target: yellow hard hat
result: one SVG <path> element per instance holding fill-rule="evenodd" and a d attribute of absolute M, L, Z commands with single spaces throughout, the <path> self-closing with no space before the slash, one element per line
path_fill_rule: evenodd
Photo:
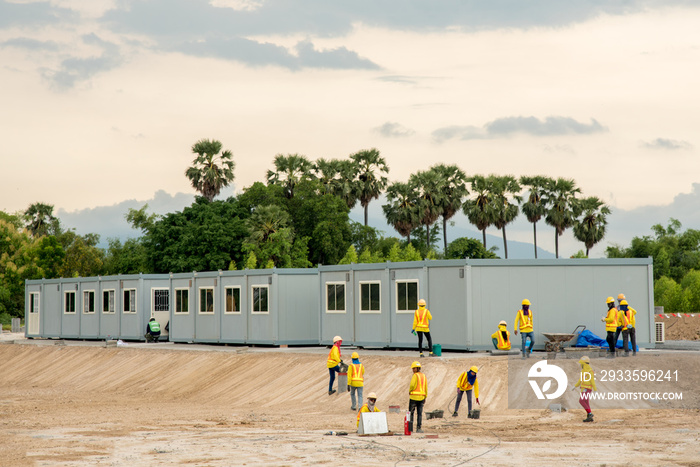
<path fill-rule="evenodd" d="M 530 301 L 527 299 L 525 299 L 522 301 L 522 305 L 529 305 L 527 306 L 531 305 Z"/>
<path fill-rule="evenodd" d="M 342 341 L 342 337 L 340 336 L 335 336 L 333 339 L 333 341 L 334 343 L 340 341 Z"/>
<path fill-rule="evenodd" d="M 507 327 L 507 324 L 505 320 L 501 320 L 499 323 L 499 325 L 506 325 Z"/>
<path fill-rule="evenodd" d="M 351 356 L 352 359 L 357 359 L 359 358 L 359 354 L 357 352 L 353 352 Z"/>
<path fill-rule="evenodd" d="M 582 356 L 579 361 L 579 363 L 583 362 L 584 363 L 590 363 L 590 358 L 587 356 Z"/>
<path fill-rule="evenodd" d="M 619 293 L 617 298 L 619 299 L 617 300 L 621 300 L 626 299 L 625 295 L 623 293 Z"/>
<path fill-rule="evenodd" d="M 620 301 L 620 305 L 628 305 L 628 302 L 627 301 L 623 299 L 623 300 Z"/>
<path fill-rule="evenodd" d="M 418 306 L 424 306 L 426 305 L 426 301 L 424 299 L 420 299 L 418 302 Z"/>
<path fill-rule="evenodd" d="M 372 392 L 368 394 L 367 398 L 370 399 L 375 399 L 376 401 L 377 397 L 376 394 L 373 392 Z"/>
<path fill-rule="evenodd" d="M 606 299 L 606 303 L 614 303 L 614 300 L 612 296 L 611 296 Z"/>
<path fill-rule="evenodd" d="M 470 371 L 471 371 L 475 373 L 479 372 L 478 371 L 478 367 L 474 366 L 472 366 L 470 367 Z"/>
<path fill-rule="evenodd" d="M 411 366 L 412 370 L 414 368 L 421 368 L 421 364 L 417 361 L 414 361 Z"/>

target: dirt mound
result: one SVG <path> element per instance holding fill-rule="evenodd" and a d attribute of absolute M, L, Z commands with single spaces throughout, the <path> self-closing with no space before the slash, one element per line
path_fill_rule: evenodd
<path fill-rule="evenodd" d="M 700 340 L 700 314 L 676 314 L 679 316 L 674 316 L 667 314 L 662 318 L 657 315 L 655 317 L 655 321 L 665 323 L 665 340 Z"/>

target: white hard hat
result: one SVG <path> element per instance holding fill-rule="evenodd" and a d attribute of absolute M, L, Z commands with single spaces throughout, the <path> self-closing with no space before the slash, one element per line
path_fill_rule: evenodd
<path fill-rule="evenodd" d="M 590 358 L 587 356 L 582 356 L 579 361 L 580 362 L 586 363 L 590 363 Z"/>
<path fill-rule="evenodd" d="M 340 336 L 335 336 L 333 339 L 333 341 L 334 343 L 340 341 L 342 341 L 342 337 Z"/>
<path fill-rule="evenodd" d="M 370 399 L 374 399 L 376 400 L 377 398 L 376 393 L 372 392 L 368 394 L 367 398 Z"/>

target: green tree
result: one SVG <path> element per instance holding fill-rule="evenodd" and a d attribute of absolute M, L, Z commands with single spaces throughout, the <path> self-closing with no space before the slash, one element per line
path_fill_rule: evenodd
<path fill-rule="evenodd" d="M 556 258 L 559 258 L 559 245 L 558 240 L 565 230 L 573 226 L 575 219 L 580 215 L 580 204 L 575 196 L 580 193 L 580 189 L 576 187 L 574 180 L 559 178 L 547 186 L 546 195 L 546 203 L 548 207 L 544 221 L 555 229 L 555 244 Z"/>
<path fill-rule="evenodd" d="M 27 228 L 33 237 L 38 237 L 48 235 L 52 233 L 56 234 L 59 228 L 58 219 L 54 217 L 53 212 L 54 206 L 49 204 L 41 203 L 37 202 L 30 205 L 24 213 L 27 220 Z"/>
<path fill-rule="evenodd" d="M 357 186 L 357 196 L 361 205 L 364 209 L 364 225 L 368 225 L 368 204 L 373 199 L 377 199 L 388 183 L 387 175 L 389 170 L 385 160 L 380 154 L 378 150 L 373 148 L 369 150 L 363 150 L 351 155 L 350 157 L 354 163 L 356 176 L 358 181 Z"/>
<path fill-rule="evenodd" d="M 41 237 L 38 241 L 37 248 L 37 264 L 42 272 L 42 277 L 48 279 L 60 277 L 61 268 L 66 255 L 62 245 L 58 241 L 54 235 Z"/>
<path fill-rule="evenodd" d="M 508 259 L 508 253 L 506 231 L 505 226 L 515 220 L 519 212 L 519 204 L 522 198 L 517 194 L 521 191 L 521 187 L 516 178 L 510 175 L 502 176 L 494 176 L 490 176 L 491 194 L 493 199 L 494 213 L 494 226 L 502 231 L 504 246 L 505 259 Z M 510 200 L 516 201 L 512 204 Z"/>
<path fill-rule="evenodd" d="M 312 171 L 315 167 L 305 156 L 297 154 L 291 154 L 287 155 L 277 154 L 274 159 L 275 171 L 268 170 L 267 175 L 267 179 L 268 185 L 274 184 L 282 187 L 284 196 L 289 199 L 293 198 L 296 185 L 302 181 L 307 180 L 314 177 Z"/>
<path fill-rule="evenodd" d="M 190 180 L 193 187 L 211 202 L 216 195 L 220 194 L 221 189 L 229 185 L 234 179 L 234 171 L 235 165 L 231 151 L 227 150 L 221 152 L 222 148 L 222 143 L 216 140 L 203 139 L 196 142 L 192 147 L 192 152 L 197 155 L 194 159 L 191 166 L 185 172 L 186 177 Z"/>
<path fill-rule="evenodd" d="M 421 224 L 426 227 L 426 239 L 431 241 L 430 231 L 430 227 L 435 223 L 442 213 L 441 204 L 442 189 L 443 181 L 437 171 L 420 171 L 410 176 L 409 183 L 417 193 L 418 201 L 417 205 L 418 211 L 418 218 Z M 428 249 L 432 248 L 432 243 L 428 243 Z"/>
<path fill-rule="evenodd" d="M 108 248 L 104 262 L 104 274 L 109 275 L 126 274 L 153 273 L 151 261 L 148 256 L 148 252 L 142 238 L 128 239 L 122 244 L 120 240 L 116 238 L 108 239 Z"/>
<path fill-rule="evenodd" d="M 551 178 L 543 176 L 524 176 L 520 178 L 520 183 L 528 189 L 528 195 L 524 198 L 525 200 L 521 206 L 522 212 L 533 225 L 534 254 L 537 260 L 537 222 L 545 215 L 547 207 L 546 204 L 546 188 L 555 182 Z"/>
<path fill-rule="evenodd" d="M 689 311 L 690 307 L 688 300 L 681 285 L 669 277 L 664 276 L 656 280 L 654 286 L 654 293 L 655 305 L 664 307 L 664 312 L 685 312 Z"/>
<path fill-rule="evenodd" d="M 104 251 L 96 246 L 99 241 L 99 235 L 93 234 L 88 234 L 81 236 L 76 234 L 70 229 L 59 236 L 58 240 L 63 244 L 65 251 L 65 258 L 60 269 L 60 273 L 61 277 L 88 277 L 100 275 L 103 271 L 104 259 Z"/>
<path fill-rule="evenodd" d="M 411 232 L 420 225 L 419 208 L 419 201 L 414 188 L 410 183 L 395 182 L 387 187 L 386 191 L 386 195 L 388 203 L 382 206 L 385 217 L 388 223 L 401 235 L 407 238 L 409 243 L 411 240 Z"/>
<path fill-rule="evenodd" d="M 445 259 L 462 259 L 466 258 L 477 259 L 498 259 L 497 255 L 491 251 L 485 249 L 481 243 L 475 239 L 465 237 L 461 237 L 451 242 L 445 252 Z"/>
<path fill-rule="evenodd" d="M 574 236 L 577 240 L 583 242 L 586 247 L 585 257 L 588 257 L 590 249 L 604 238 L 606 231 L 607 220 L 606 216 L 612 212 L 607 205 L 597 197 L 588 197 L 580 200 L 580 208 L 582 211 L 582 217 L 575 220 L 573 228 Z"/>
<path fill-rule="evenodd" d="M 467 178 L 465 173 L 455 165 L 438 164 L 432 167 L 431 171 L 436 173 L 438 177 L 442 182 L 439 186 L 440 193 L 436 200 L 437 205 L 442 217 L 443 243 L 443 252 L 448 248 L 447 236 L 447 223 L 461 208 L 463 199 L 469 194 L 467 187 Z"/>
<path fill-rule="evenodd" d="M 337 264 L 345 265 L 349 264 L 358 263 L 358 257 L 357 252 L 354 245 L 351 244 L 348 248 L 344 256 Z"/>
<path fill-rule="evenodd" d="M 476 226 L 478 230 L 482 232 L 484 249 L 486 246 L 486 229 L 495 223 L 495 210 L 493 197 L 491 193 L 491 181 L 482 175 L 476 175 L 468 178 L 468 181 L 471 185 L 471 189 L 472 197 L 467 199 L 464 203 L 462 207 L 464 213 L 472 224 Z"/>
<path fill-rule="evenodd" d="M 696 270 L 690 270 L 683 278 L 680 284 L 683 289 L 683 294 L 688 306 L 686 310 L 683 311 L 695 312 L 700 311 L 700 271 Z"/>
<path fill-rule="evenodd" d="M 243 243 L 243 252 L 254 252 L 260 263 L 267 265 L 269 261 L 273 262 L 275 267 L 309 267 L 310 263 L 307 258 L 308 252 L 307 245 L 308 237 L 295 239 L 293 229 L 287 226 L 291 217 L 281 207 L 275 205 L 259 206 L 246 221 L 246 225 L 250 233 Z M 299 242 L 295 247 L 295 242 Z"/>
<path fill-rule="evenodd" d="M 245 262 L 245 268 L 248 269 L 256 269 L 257 267 L 257 258 L 254 252 L 250 251 L 247 256 Z"/>

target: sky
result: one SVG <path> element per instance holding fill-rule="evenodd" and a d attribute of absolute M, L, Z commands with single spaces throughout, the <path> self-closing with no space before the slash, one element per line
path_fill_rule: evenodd
<path fill-rule="evenodd" d="M 584 196 L 598 196 L 612 208 L 606 239 L 590 252 L 600 258 L 609 243 L 627 245 L 633 236 L 651 235 L 650 227 L 677 217 L 685 228 L 700 228 L 700 164 L 696 123 L 700 120 L 700 27 L 700 1 L 611 0 L 579 1 L 360 0 L 348 3 L 320 0 L 0 0 L 0 209 L 14 213 L 37 201 L 53 204 L 63 223 L 107 236 L 125 227 L 125 210 L 147 202 L 158 213 L 183 209 L 195 194 L 183 172 L 192 163 L 191 145 L 202 138 L 217 139 L 234 154 L 236 179 L 227 193 L 234 194 L 264 178 L 276 154 L 303 154 L 310 158 L 343 158 L 362 149 L 377 148 L 388 163 L 390 181 L 406 181 L 410 174 L 438 163 L 457 164 L 468 174 L 543 175 L 575 179 Z M 522 216 L 507 228 L 509 242 L 532 242 L 532 227 Z M 554 252 L 554 231 L 543 223 L 538 226 L 538 245 Z M 568 256 L 583 247 L 567 232 L 559 248 Z M 463 216 L 456 217 L 454 231 L 481 237 Z M 380 200 L 373 205 L 373 223 L 395 234 L 381 219 Z"/>

